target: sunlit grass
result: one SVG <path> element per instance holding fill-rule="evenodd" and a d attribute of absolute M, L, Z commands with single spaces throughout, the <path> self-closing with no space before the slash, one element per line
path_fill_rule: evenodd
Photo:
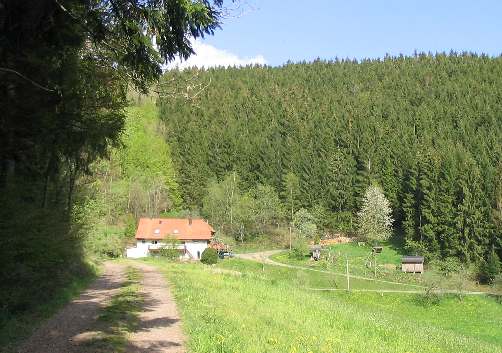
<path fill-rule="evenodd" d="M 189 337 L 189 347 L 192 352 L 422 352 L 502 352 L 502 306 L 490 298 L 482 297 L 467 297 L 462 300 L 452 297 L 444 297 L 435 305 L 426 305 L 417 294 L 394 294 L 331 292 L 314 292 L 306 289 L 316 282 L 320 285 L 329 280 L 312 271 L 306 272 L 236 260 L 226 260 L 213 267 L 196 264 L 174 264 L 157 259 L 149 261 L 163 270 L 171 283 L 182 315 L 185 330 Z"/>

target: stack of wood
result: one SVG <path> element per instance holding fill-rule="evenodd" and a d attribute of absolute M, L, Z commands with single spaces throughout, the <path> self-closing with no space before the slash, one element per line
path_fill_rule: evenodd
<path fill-rule="evenodd" d="M 229 245 L 225 244 L 222 242 L 212 240 L 209 246 L 210 247 L 218 251 L 219 252 L 226 251 L 230 251 L 230 249 Z"/>
<path fill-rule="evenodd" d="M 339 237 L 331 238 L 321 239 L 319 243 L 320 245 L 325 246 L 333 245 L 337 244 L 348 243 L 353 241 L 353 239 L 348 237 L 342 236 L 337 236 Z"/>

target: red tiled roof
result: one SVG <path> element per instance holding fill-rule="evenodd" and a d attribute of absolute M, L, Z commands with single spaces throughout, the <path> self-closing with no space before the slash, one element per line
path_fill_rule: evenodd
<path fill-rule="evenodd" d="M 137 239 L 146 239 L 148 240 L 163 239 L 169 236 L 173 236 L 180 240 L 210 240 L 215 231 L 205 220 L 199 219 L 192 219 L 191 225 L 188 219 L 155 218 L 140 218 L 135 237 Z"/>

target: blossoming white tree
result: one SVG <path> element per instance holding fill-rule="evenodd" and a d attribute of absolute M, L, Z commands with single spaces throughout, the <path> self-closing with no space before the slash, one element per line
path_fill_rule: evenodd
<path fill-rule="evenodd" d="M 367 189 L 364 196 L 362 208 L 358 213 L 358 227 L 359 235 L 368 241 L 375 243 L 388 239 L 391 236 L 393 219 L 391 215 L 392 211 L 389 203 L 380 187 L 375 185 L 371 185 Z"/>

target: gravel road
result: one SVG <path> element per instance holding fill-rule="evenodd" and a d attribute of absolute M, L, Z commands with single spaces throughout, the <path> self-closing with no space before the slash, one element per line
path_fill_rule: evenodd
<path fill-rule="evenodd" d="M 124 266 L 113 263 L 104 263 L 104 274 L 97 279 L 93 284 L 76 299 L 71 302 L 35 331 L 33 335 L 22 346 L 18 352 L 21 353 L 62 353 L 85 352 L 84 347 L 78 344 L 79 338 L 84 336 L 88 332 L 92 332 L 95 330 L 96 322 L 101 308 L 105 306 L 110 298 L 118 292 L 125 279 L 124 270 Z"/>
<path fill-rule="evenodd" d="M 101 310 L 107 305 L 112 297 L 119 292 L 125 281 L 125 271 L 126 265 L 107 261 L 104 265 L 104 273 L 84 292 L 36 330 L 32 336 L 21 346 L 17 353 L 93 353 L 94 349 L 86 343 L 102 329 L 102 324 L 97 320 Z M 137 330 L 129 337 L 124 353 L 180 353 L 185 352 L 185 337 L 182 332 L 180 318 L 177 311 L 176 306 L 165 279 L 154 267 L 139 263 L 131 264 L 143 273 L 141 289 L 144 299 L 144 305 Z"/>
<path fill-rule="evenodd" d="M 143 275 L 143 279 L 141 283 L 144 300 L 144 306 L 143 311 L 140 315 L 140 324 L 138 330 L 130 337 L 129 344 L 126 350 L 127 353 L 139 352 L 164 353 L 181 353 L 186 351 L 184 346 L 185 338 L 181 326 L 181 321 L 172 295 L 162 274 L 159 273 L 156 268 L 142 263 L 133 265 L 141 271 Z"/>

